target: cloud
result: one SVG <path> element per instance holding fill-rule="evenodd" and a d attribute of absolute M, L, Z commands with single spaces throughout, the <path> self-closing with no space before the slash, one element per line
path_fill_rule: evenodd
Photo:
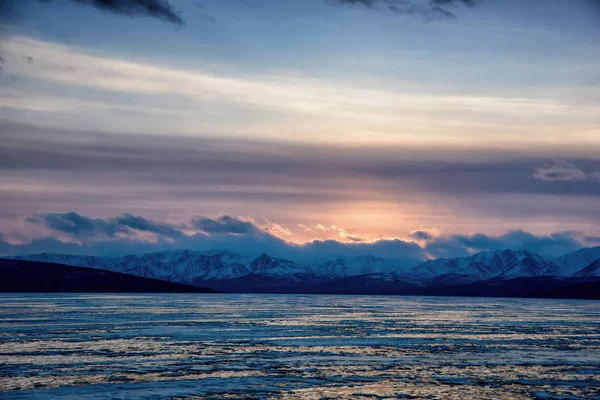
<path fill-rule="evenodd" d="M 253 234 L 258 232 L 260 230 L 251 222 L 243 221 L 229 216 L 225 215 L 214 219 L 206 217 L 199 217 L 192 220 L 192 226 L 208 234 Z"/>
<path fill-rule="evenodd" d="M 116 219 L 107 221 L 100 218 L 92 218 L 86 217 L 74 212 L 67 213 L 35 214 L 31 216 L 27 217 L 27 221 L 36 224 L 41 224 L 55 231 L 66 234 L 71 237 L 77 238 L 103 236 L 110 237 L 114 237 L 119 233 L 127 233 L 127 228 L 117 223 Z"/>
<path fill-rule="evenodd" d="M 170 224 L 160 222 L 152 221 L 140 216 L 136 216 L 125 212 L 124 214 L 115 218 L 115 222 L 121 226 L 137 231 L 154 233 L 160 235 L 171 238 L 181 237 L 183 234 L 180 229 L 181 228 Z"/>
<path fill-rule="evenodd" d="M 50 229 L 75 239 L 86 239 L 101 238 L 105 237 L 112 238 L 116 237 L 120 234 L 128 236 L 134 233 L 134 231 L 154 233 L 165 237 L 172 238 L 182 237 L 183 233 L 176 226 L 161 222 L 151 221 L 143 217 L 133 215 L 129 213 L 125 213 L 117 217 L 104 219 L 102 218 L 92 218 L 81 215 L 75 212 L 69 212 L 67 213 L 40 213 L 32 215 L 26 218 L 27 222 L 43 225 Z"/>
<path fill-rule="evenodd" d="M 34 213 L 51 213 L 57 210 L 76 210 L 84 216 L 115 215 L 114 204 L 133 214 L 157 221 L 166 213 L 176 216 L 185 209 L 186 215 L 260 215 L 290 228 L 304 222 L 301 237 L 337 238 L 338 233 L 331 230 L 331 225 L 336 224 L 366 240 L 375 239 L 380 233 L 389 237 L 420 229 L 450 224 L 466 231 L 485 224 L 496 232 L 514 226 L 536 230 L 540 221 L 576 230 L 589 230 L 588 226 L 600 224 L 600 214 L 596 212 L 600 194 L 600 185 L 542 181 L 527 178 L 535 166 L 545 163 L 538 155 L 515 155 L 499 150 L 420 149 L 389 146 L 352 148 L 327 144 L 310 145 L 270 141 L 187 138 L 163 135 L 122 135 L 50 129 L 10 123 L 0 120 L 0 225 L 5 227 L 22 216 Z M 578 158 L 573 161 L 591 171 L 600 170 L 600 159 Z M 364 204 L 370 203 L 381 216 L 365 212 Z M 106 227 L 105 235 L 118 233 L 115 227 Z M 170 236 L 162 227 L 153 227 L 158 233 Z M 398 221 L 405 221 L 401 231 L 395 231 Z M 75 231 L 85 229 L 79 225 L 70 229 Z"/>
<path fill-rule="evenodd" d="M 416 265 L 424 260 L 426 255 L 422 248 L 416 243 L 397 239 L 383 239 L 372 242 L 353 242 L 345 243 L 331 239 L 326 240 L 314 240 L 310 242 L 290 248 L 290 255 L 303 259 L 313 260 L 314 259 L 320 260 L 341 257 L 349 257 L 370 255 L 396 261 L 399 265 L 406 266 L 412 266 Z"/>
<path fill-rule="evenodd" d="M 106 129 L 121 132 L 132 130 L 153 133 L 197 134 L 210 132 L 215 137 L 249 136 L 300 141 L 323 140 L 326 132 L 343 132 L 339 143 L 361 141 L 367 131 L 374 143 L 401 143 L 405 145 L 442 145 L 450 143 L 469 146 L 475 145 L 518 146 L 523 143 L 549 144 L 548 137 L 569 127 L 576 132 L 571 137 L 559 136 L 560 143 L 588 148 L 598 141 L 591 135 L 585 136 L 586 126 L 594 126 L 600 107 L 584 102 L 531 97 L 523 98 L 506 95 L 483 95 L 472 92 L 453 93 L 434 90 L 403 89 L 402 80 L 386 88 L 335 78 L 325 79 L 267 70 L 260 73 L 243 73 L 240 67 L 215 69 L 208 64 L 187 69 L 142 63 L 127 56 L 112 57 L 75 47 L 11 34 L 2 44 L 7 62 L 5 72 L 23 81 L 24 85 L 4 88 L 0 100 L 0 107 L 39 115 L 26 117 L 31 120 L 89 127 L 89 120 L 104 119 Z M 56 90 L 43 92 L 29 89 L 29 85 L 38 84 L 56 85 Z M 507 115 L 523 117 L 523 123 L 517 127 L 506 120 Z M 22 63 L 21 54 L 34 55 L 36 62 L 30 65 Z M 71 66 L 77 73 L 70 71 L 65 65 Z M 228 118 L 234 112 L 236 119 Z"/>
<path fill-rule="evenodd" d="M 547 235 L 543 235 L 537 236 L 522 230 L 514 230 L 499 236 L 490 236 L 482 233 L 478 233 L 471 235 L 450 235 L 436 238 L 428 242 L 424 248 L 433 258 L 448 257 L 465 257 L 481 251 L 501 250 L 503 249 L 524 250 L 547 257 L 557 257 L 566 253 L 577 250 L 583 247 L 582 243 L 576 238 L 577 234 L 574 232 L 558 232 Z"/>
<path fill-rule="evenodd" d="M 426 2 L 422 1 L 404 0 L 333 0 L 334 3 L 340 5 L 357 5 L 375 9 L 386 10 L 393 13 L 403 15 L 417 15 L 422 17 L 426 20 L 444 19 L 456 17 L 452 9 L 459 5 L 465 5 L 471 7 L 479 2 L 476 0 L 430 0 Z"/>
<path fill-rule="evenodd" d="M 476 4 L 478 0 L 429 0 L 426 4 L 422 1 L 404 0 L 325 0 L 338 5 L 359 5 L 374 9 L 379 9 L 402 15 L 420 15 L 426 20 L 452 18 L 456 17 L 452 10 L 458 5 L 465 5 L 470 7 Z M 180 14 L 173 6 L 169 0 L 71 0 L 73 3 L 92 6 L 100 10 L 128 16 L 146 16 L 159 19 L 179 25 L 185 24 Z M 9 16 L 18 2 L 17 0 L 0 0 L 0 17 Z M 41 2 L 52 2 L 57 0 L 37 0 Z M 202 3 L 197 4 L 202 7 Z"/>
<path fill-rule="evenodd" d="M 271 234 L 277 237 L 283 238 L 293 236 L 293 233 L 287 228 L 277 223 L 274 223 L 268 220 L 267 219 L 267 223 L 263 228 L 266 232 Z M 299 228 L 303 224 L 298 224 Z"/>
<path fill-rule="evenodd" d="M 314 235 L 326 234 L 331 233 L 337 234 L 337 236 L 347 240 L 351 242 L 358 243 L 365 241 L 366 240 L 357 235 L 349 232 L 345 229 L 338 226 L 334 224 L 329 227 L 324 226 L 324 225 L 319 223 L 311 227 L 307 226 L 303 224 L 298 224 L 298 227 L 302 229 L 304 233 L 305 232 Z"/>
<path fill-rule="evenodd" d="M 148 16 L 160 19 L 177 24 L 183 24 L 184 22 L 169 1 L 165 0 L 71 0 L 76 3 L 86 5 L 90 5 L 102 10 L 124 15 L 133 16 Z M 49 1 L 47 0 L 39 0 L 42 1 Z"/>
<path fill-rule="evenodd" d="M 428 241 L 433 239 L 435 237 L 430 233 L 426 231 L 419 230 L 421 231 L 414 231 L 410 233 L 409 237 L 410 237 L 417 240 Z"/>
<path fill-rule="evenodd" d="M 189 249 L 198 251 L 215 250 L 226 250 L 253 257 L 263 252 L 274 256 L 299 262 L 315 262 L 333 258 L 371 255 L 392 260 L 405 267 L 416 265 L 428 258 L 469 256 L 477 252 L 502 249 L 525 250 L 550 258 L 560 256 L 585 246 L 578 239 L 580 233 L 567 231 L 538 236 L 522 230 L 514 230 L 498 236 L 477 233 L 470 235 L 449 235 L 433 237 L 425 235 L 423 231 L 415 231 L 411 236 L 428 237 L 424 244 L 393 238 L 368 242 L 339 228 L 336 230 L 347 242 L 331 239 L 310 241 L 300 244 L 284 240 L 268 229 L 272 222 L 263 228 L 253 222 L 229 216 L 195 218 L 188 224 L 175 225 L 164 222 L 154 221 L 127 213 L 108 218 L 91 218 L 71 212 L 67 213 L 52 213 L 30 217 L 30 222 L 43 224 L 58 234 L 64 234 L 75 241 L 58 239 L 51 236 L 44 237 L 20 244 L 12 243 L 0 233 L 0 255 L 17 255 L 47 252 L 115 256 L 130 254 L 143 254 L 162 250 Z M 157 233 L 157 237 L 153 239 L 137 235 L 139 231 Z M 583 237 L 584 243 L 592 243 L 599 238 Z M 186 233 L 178 229 L 186 226 Z"/>
<path fill-rule="evenodd" d="M 356 235 L 350 233 L 344 229 L 342 228 L 338 228 L 337 230 L 339 236 L 352 242 L 358 243 L 363 242 L 363 239 Z"/>
<path fill-rule="evenodd" d="M 595 244 L 600 243 L 600 236 L 587 236 L 583 239 L 588 243 L 590 243 Z"/>
<path fill-rule="evenodd" d="M 9 256 L 33 254 L 46 253 L 71 254 L 97 254 L 94 248 L 83 246 L 79 243 L 63 241 L 53 237 L 43 237 L 45 238 L 35 239 L 27 243 L 19 244 L 14 244 L 1 238 L 0 239 L 0 256 Z"/>
<path fill-rule="evenodd" d="M 535 168 L 531 179 L 546 181 L 584 182 L 589 182 L 600 183 L 600 172 L 591 172 L 587 173 L 573 164 L 565 160 L 556 159 L 550 164 Z"/>
<path fill-rule="evenodd" d="M 414 265 L 424 259 L 424 252 L 417 244 L 396 239 L 384 240 L 374 243 L 366 243 L 359 237 L 337 227 L 331 229 L 349 242 L 341 242 L 337 240 L 315 240 L 300 244 L 284 240 L 279 237 L 289 235 L 289 230 L 283 226 L 269 221 L 262 227 L 251 221 L 225 215 L 214 218 L 204 217 L 193 218 L 189 224 L 175 225 L 125 213 L 115 217 L 103 218 L 91 218 L 74 212 L 38 214 L 26 218 L 28 222 L 43 225 L 58 235 L 66 236 L 68 240 L 64 241 L 50 236 L 37 239 L 25 244 L 12 244 L 5 240 L 0 240 L 0 254 L 11 255 L 44 252 L 65 252 L 70 253 L 109 256 L 123 255 L 132 253 L 141 254 L 156 251 L 172 249 L 213 250 L 227 250 L 248 255 L 257 255 L 264 252 L 274 256 L 304 262 L 347 256 L 375 255 L 396 260 L 401 264 Z M 137 232 L 151 232 L 159 235 L 154 240 L 138 235 Z"/>

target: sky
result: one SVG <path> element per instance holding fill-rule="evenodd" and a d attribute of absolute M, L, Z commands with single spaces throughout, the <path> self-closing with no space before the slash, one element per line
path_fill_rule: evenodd
<path fill-rule="evenodd" d="M 3 1 L 0 6 L 0 254 L 11 255 L 46 251 L 108 255 L 135 253 L 174 248 L 224 248 L 244 253 L 268 252 L 290 258 L 370 254 L 407 260 L 468 255 L 478 251 L 510 247 L 555 256 L 600 242 L 600 0 L 483 0 L 478 2 L 411 0 L 172 0 L 121 0 L 122 8 L 112 9 L 103 0 Z M 159 5 L 149 12 L 135 6 L 140 3 Z"/>

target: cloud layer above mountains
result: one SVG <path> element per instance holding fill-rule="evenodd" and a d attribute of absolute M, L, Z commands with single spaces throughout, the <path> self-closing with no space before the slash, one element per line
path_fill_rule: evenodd
<path fill-rule="evenodd" d="M 534 154 L 490 150 L 394 148 L 294 144 L 279 142 L 179 138 L 164 136 L 118 136 L 112 134 L 63 132 L 0 121 L 4 128 L 0 144 L 0 210 L 1 231 L 0 254 L 11 255 L 47 252 L 100 255 L 139 254 L 168 249 L 227 250 L 250 255 L 265 252 L 274 256 L 299 261 L 347 256 L 371 255 L 402 260 L 409 265 L 428 258 L 467 256 L 480 251 L 505 249 L 526 250 L 552 258 L 580 248 L 598 244 L 600 186 L 594 178 L 600 167 L 597 157 L 570 155 L 556 159 Z M 247 215 L 255 217 L 237 218 L 230 215 Z"/>
<path fill-rule="evenodd" d="M 197 215 L 241 215 L 271 221 L 270 232 L 295 242 L 332 238 L 342 241 L 367 242 L 377 239 L 412 235 L 417 242 L 431 241 L 429 228 L 448 234 L 480 232 L 494 237 L 515 229 L 546 235 L 559 231 L 578 231 L 590 236 L 599 236 L 600 216 L 596 207 L 600 199 L 600 185 L 589 177 L 600 170 L 598 155 L 579 155 L 565 147 L 560 155 L 568 164 L 554 165 L 551 157 L 540 154 L 482 148 L 423 148 L 412 146 L 362 147 L 246 140 L 170 137 L 166 135 L 124 135 L 52 130 L 0 121 L 0 226 L 8 239 L 21 242 L 41 237 L 39 232 L 23 224 L 22 217 L 51 228 L 61 228 L 75 239 L 101 234 L 114 239 L 132 230 L 177 239 L 181 229 L 153 221 L 190 221 Z M 195 218 L 188 228 L 210 234 L 224 232 L 243 234 L 253 232 L 253 225 L 232 220 Z M 74 226 L 77 216 L 65 214 L 71 210 L 105 219 L 91 219 Z"/>
<path fill-rule="evenodd" d="M 197 217 L 184 224 L 173 224 L 151 220 L 127 213 L 112 218 L 91 218 L 74 212 L 37 214 L 25 218 L 28 223 L 48 229 L 51 234 L 24 244 L 11 244 L 0 235 L 0 255 L 21 255 L 45 252 L 107 256 L 119 256 L 129 254 L 141 254 L 170 249 L 215 250 L 226 250 L 242 254 L 255 256 L 263 252 L 279 257 L 301 262 L 339 257 L 368 255 L 397 260 L 409 266 L 429 258 L 468 256 L 481 251 L 507 249 L 525 250 L 549 257 L 556 257 L 591 244 L 575 232 L 562 232 L 537 236 L 519 229 L 496 237 L 483 234 L 463 235 L 435 235 L 421 231 L 411 233 L 410 238 L 418 239 L 419 243 L 408 239 L 381 239 L 369 242 L 342 242 L 334 239 L 310 241 L 302 244 L 290 242 L 269 232 L 268 225 L 259 225 L 256 221 L 231 217 L 226 215 L 215 218 Z"/>

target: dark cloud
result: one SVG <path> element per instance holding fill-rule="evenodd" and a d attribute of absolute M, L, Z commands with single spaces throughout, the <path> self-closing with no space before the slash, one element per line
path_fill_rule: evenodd
<path fill-rule="evenodd" d="M 176 226 L 165 223 L 152 221 L 145 218 L 127 213 L 113 218 L 92 218 L 81 215 L 75 212 L 69 212 L 67 213 L 40 213 L 27 217 L 26 220 L 31 223 L 43 225 L 50 229 L 76 239 L 89 239 L 106 237 L 113 238 L 120 234 L 130 235 L 132 231 L 149 232 L 171 238 L 181 237 L 183 234 Z"/>
<path fill-rule="evenodd" d="M 332 0 L 334 4 L 343 5 L 355 5 L 376 9 L 386 10 L 393 13 L 403 15 L 417 15 L 422 17 L 427 20 L 450 18 L 455 18 L 455 14 L 453 10 L 459 5 L 471 7 L 477 4 L 478 0 L 431 0 L 427 1 L 409 0 Z"/>
<path fill-rule="evenodd" d="M 423 249 L 415 243 L 397 239 L 377 241 L 373 243 L 363 242 L 360 238 L 350 235 L 348 244 L 334 240 L 316 240 L 302 244 L 287 242 L 277 237 L 253 223 L 229 216 L 222 216 L 215 218 L 199 217 L 192 220 L 188 228 L 199 232 L 185 235 L 177 226 L 162 222 L 152 221 L 127 213 L 116 217 L 104 218 L 90 218 L 74 212 L 37 215 L 28 218 L 29 222 L 41 224 L 58 233 L 74 239 L 79 243 L 64 242 L 52 237 L 41 238 L 24 245 L 11 244 L 0 239 L 0 255 L 14 255 L 44 252 L 58 252 L 106 256 L 114 256 L 130 254 L 142 254 L 156 251 L 176 249 L 209 250 L 227 250 L 246 255 L 257 255 L 264 252 L 279 257 L 301 262 L 309 262 L 343 256 L 355 256 L 372 255 L 395 260 L 400 264 L 406 266 L 416 265 L 426 257 Z M 158 240 L 148 241 L 132 234 L 134 230 L 158 233 Z"/>
<path fill-rule="evenodd" d="M 0 233 L 0 255 L 18 255 L 45 252 L 114 256 L 130 254 L 142 254 L 161 250 L 188 249 L 199 251 L 214 250 L 226 250 L 245 255 L 254 256 L 263 253 L 299 262 L 313 262 L 332 258 L 370 255 L 396 261 L 399 266 L 407 267 L 416 265 L 429 257 L 463 257 L 482 251 L 509 249 L 529 251 L 547 257 L 557 257 L 584 247 L 573 232 L 559 232 L 539 236 L 520 230 L 515 230 L 499 236 L 492 236 L 479 233 L 471 235 L 453 235 L 431 238 L 423 247 L 414 242 L 397 239 L 383 239 L 372 242 L 341 242 L 334 240 L 316 240 L 302 244 L 287 242 L 262 229 L 253 223 L 228 216 L 213 218 L 195 218 L 191 225 L 203 232 L 185 234 L 172 225 L 161 222 L 155 222 L 128 214 L 104 219 L 86 217 L 72 212 L 63 214 L 57 213 L 33 217 L 30 222 L 42 223 L 52 230 L 73 237 L 79 243 L 72 243 L 49 237 L 38 239 L 26 244 L 10 244 Z M 116 236 L 115 232 L 131 233 L 132 229 L 151 232 L 161 232 L 156 240 L 150 241 L 134 235 Z M 165 230 L 178 232 L 175 234 L 163 234 Z"/>
<path fill-rule="evenodd" d="M 365 241 L 361 238 L 360 237 L 348 234 L 344 236 L 351 241 L 357 243 L 359 243 Z"/>
<path fill-rule="evenodd" d="M 253 223 L 237 219 L 230 216 L 225 215 L 214 219 L 203 217 L 199 217 L 192 220 L 192 226 L 206 233 L 211 234 L 229 233 L 234 234 L 253 234 L 258 232 L 258 228 Z"/>
<path fill-rule="evenodd" d="M 456 17 L 454 11 L 458 5 L 471 7 L 479 2 L 475 0 L 370 0 L 324 0 L 331 3 L 344 6 L 355 5 L 387 11 L 397 14 L 422 16 L 426 20 L 430 20 Z M 96 7 L 101 10 L 123 15 L 134 16 L 148 16 L 179 25 L 184 24 L 184 20 L 169 0 L 69 0 L 74 3 Z M 16 7 L 21 2 L 27 0 L 0 0 L 0 18 L 16 14 Z M 55 2 L 59 0 L 36 0 L 42 2 Z M 202 3 L 196 3 L 202 8 Z"/>
<path fill-rule="evenodd" d="M 114 221 L 106 221 L 100 218 L 92 218 L 86 217 L 74 212 L 67 213 L 35 214 L 27 218 L 28 222 L 45 225 L 47 227 L 58 232 L 66 234 L 74 238 L 80 238 L 100 236 L 114 237 L 118 233 L 127 233 L 127 229 L 120 225 Z"/>
<path fill-rule="evenodd" d="M 468 256 L 476 252 L 507 249 L 520 250 L 524 250 L 547 257 L 557 257 L 566 253 L 577 250 L 583 247 L 582 243 L 575 238 L 576 233 L 572 232 L 559 232 L 548 235 L 537 236 L 521 230 L 515 230 L 500 236 L 491 236 L 480 233 L 469 235 L 453 235 L 436 238 L 425 245 L 425 250 L 435 258 L 444 257 L 461 257 Z"/>
<path fill-rule="evenodd" d="M 435 237 L 434 236 L 428 232 L 424 231 L 413 231 L 415 232 L 411 232 L 409 236 L 414 239 L 426 241 L 431 240 Z"/>
<path fill-rule="evenodd" d="M 76 3 L 93 6 L 99 9 L 120 14 L 134 16 L 139 15 L 143 15 L 161 19 L 176 24 L 183 24 L 183 20 L 168 0 L 70 0 Z M 40 0 L 44 2 L 49 0 Z"/>
<path fill-rule="evenodd" d="M 70 2 L 78 4 L 91 6 L 101 10 L 123 15 L 132 16 L 146 16 L 159 19 L 179 25 L 184 23 L 183 19 L 171 4 L 169 0 L 69 0 Z M 0 19 L 16 20 L 24 11 L 24 7 L 30 0 L 0 0 Z M 56 3 L 63 0 L 32 0 L 45 3 Z"/>
<path fill-rule="evenodd" d="M 184 234 L 178 229 L 182 228 L 170 224 L 153 221 L 151 221 L 143 217 L 126 213 L 115 218 L 114 221 L 120 226 L 143 232 L 149 232 L 172 238 L 180 237 Z"/>
<path fill-rule="evenodd" d="M 333 258 L 343 256 L 363 256 L 370 255 L 383 258 L 396 260 L 400 264 L 404 266 L 416 265 L 425 259 L 426 255 L 422 248 L 417 243 L 396 239 L 384 239 L 373 242 L 358 242 L 344 243 L 334 240 L 316 240 L 297 247 L 295 253 L 299 253 L 309 259 L 320 259 Z"/>
<path fill-rule="evenodd" d="M 558 159 L 541 167 L 535 167 L 532 179 L 546 181 L 580 182 L 584 181 L 600 183 L 600 172 L 596 171 L 586 172 L 581 169 L 571 162 L 564 160 Z"/>
<path fill-rule="evenodd" d="M 259 248 L 280 255 L 280 250 L 286 246 L 286 242 L 260 228 L 253 223 L 228 216 L 222 216 L 215 218 L 200 217 L 192 219 L 191 224 L 171 224 L 159 221 L 155 221 L 129 213 L 125 213 L 115 217 L 103 218 L 91 218 L 75 212 L 57 213 L 36 214 L 26 218 L 27 222 L 43 225 L 56 233 L 78 241 L 78 255 L 87 250 L 93 255 L 111 255 L 134 252 L 140 253 L 170 249 L 186 249 L 205 250 L 220 249 L 229 250 L 234 249 L 244 254 L 252 249 Z M 158 240 L 148 241 L 138 236 L 137 232 L 151 232 L 157 235 Z M 193 232 L 185 235 L 185 229 Z M 47 241 L 37 243 L 45 244 Z"/>

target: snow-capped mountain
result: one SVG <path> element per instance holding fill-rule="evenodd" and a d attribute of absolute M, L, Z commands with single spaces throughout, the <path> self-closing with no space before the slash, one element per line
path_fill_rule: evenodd
<path fill-rule="evenodd" d="M 300 281 L 330 279 L 332 277 L 323 272 L 294 262 L 273 257 L 272 257 L 264 253 L 252 260 L 249 265 L 249 269 L 251 273 L 257 275 L 286 277 L 289 279 Z"/>
<path fill-rule="evenodd" d="M 240 277 L 251 273 L 248 265 L 251 259 L 227 251 L 202 253 L 188 250 L 167 251 L 152 253 L 140 256 L 130 255 L 124 257 L 106 258 L 86 256 L 50 254 L 45 253 L 14 258 L 23 260 L 59 263 L 68 265 L 104 269 L 139 276 L 177 282 L 188 283 L 211 279 L 228 279 Z"/>
<path fill-rule="evenodd" d="M 596 261 L 600 259 L 600 246 L 595 246 L 597 247 L 585 248 L 572 252 L 552 260 L 554 263 L 561 267 L 561 276 L 571 276 Z"/>
<path fill-rule="evenodd" d="M 427 284 L 463 284 L 492 279 L 508 279 L 520 277 L 541 276 L 557 276 L 560 270 L 559 266 L 535 254 L 524 251 L 503 250 L 482 252 L 466 258 L 440 259 L 428 261 L 414 268 L 411 272 L 414 279 Z"/>
<path fill-rule="evenodd" d="M 353 276 L 372 274 L 378 274 L 397 273 L 405 270 L 399 263 L 372 256 L 366 255 L 367 256 L 347 257 L 341 257 L 321 263 L 318 267 L 318 269 L 335 278 L 341 278 Z"/>
<path fill-rule="evenodd" d="M 557 262 L 526 251 L 505 250 L 482 252 L 469 257 L 431 260 L 408 269 L 400 263 L 371 256 L 343 257 L 307 265 L 263 254 L 257 257 L 248 257 L 225 251 L 213 251 L 199 252 L 188 250 L 163 251 L 139 256 L 133 255 L 109 258 L 45 253 L 14 258 L 24 260 L 47 262 L 109 270 L 144 277 L 215 288 L 221 290 L 250 291 L 275 291 L 279 288 L 306 287 L 310 285 L 324 285 L 323 288 L 342 288 L 347 284 L 358 290 L 362 286 L 375 289 L 377 285 L 391 290 L 394 286 L 428 287 L 472 284 L 492 280 L 508 280 L 516 278 L 572 276 L 577 277 L 599 277 L 598 265 L 591 262 L 579 267 L 582 262 L 595 257 L 598 247 L 565 255 Z"/>
<path fill-rule="evenodd" d="M 576 277 L 586 278 L 591 277 L 600 277 L 600 259 L 599 259 L 574 274 L 573 276 Z"/>
<path fill-rule="evenodd" d="M 535 276 L 557 276 L 560 271 L 560 267 L 548 260 L 536 254 L 521 250 L 521 251 L 504 250 L 496 253 L 492 257 L 493 262 L 497 262 L 501 265 L 504 265 L 500 273 L 497 277 L 505 279 L 520 277 Z"/>
<path fill-rule="evenodd" d="M 190 282 L 195 279 L 224 279 L 232 276 L 237 277 L 245 275 L 249 273 L 247 266 L 249 259 L 227 252 L 212 254 L 205 254 L 187 250 L 182 251 L 170 251 L 147 254 L 142 256 L 127 256 L 121 259 L 115 266 L 119 271 L 140 276 L 146 276 L 178 282 Z"/>
<path fill-rule="evenodd" d="M 86 256 L 51 254 L 47 253 L 17 257 L 13 258 L 22 260 L 51 262 L 69 265 L 103 269 L 139 276 L 165 280 L 174 282 L 198 284 L 205 281 L 231 280 L 251 275 L 286 278 L 295 281 L 311 281 L 317 279 L 323 280 L 333 278 L 327 274 L 316 271 L 309 267 L 290 261 L 276 258 L 263 254 L 255 258 L 246 257 L 227 251 L 219 251 L 197 252 L 189 250 L 177 250 L 152 253 L 140 256 L 132 255 L 115 258 L 106 258 Z"/>
<path fill-rule="evenodd" d="M 131 255 L 113 258 L 45 253 L 33 255 L 14 257 L 22 260 L 51 262 L 69 265 L 103 269 L 176 282 L 195 283 L 211 280 L 229 280 L 236 279 L 249 275 L 255 275 L 275 277 L 285 277 L 294 281 L 324 281 L 338 278 L 376 273 L 393 273 L 400 270 L 397 264 L 372 256 L 347 257 L 339 258 L 312 266 L 304 265 L 291 261 L 273 257 L 267 254 L 262 254 L 256 258 L 246 257 L 227 251 L 219 251 L 197 252 L 189 250 L 178 250 L 152 253 L 140 256 Z"/>

